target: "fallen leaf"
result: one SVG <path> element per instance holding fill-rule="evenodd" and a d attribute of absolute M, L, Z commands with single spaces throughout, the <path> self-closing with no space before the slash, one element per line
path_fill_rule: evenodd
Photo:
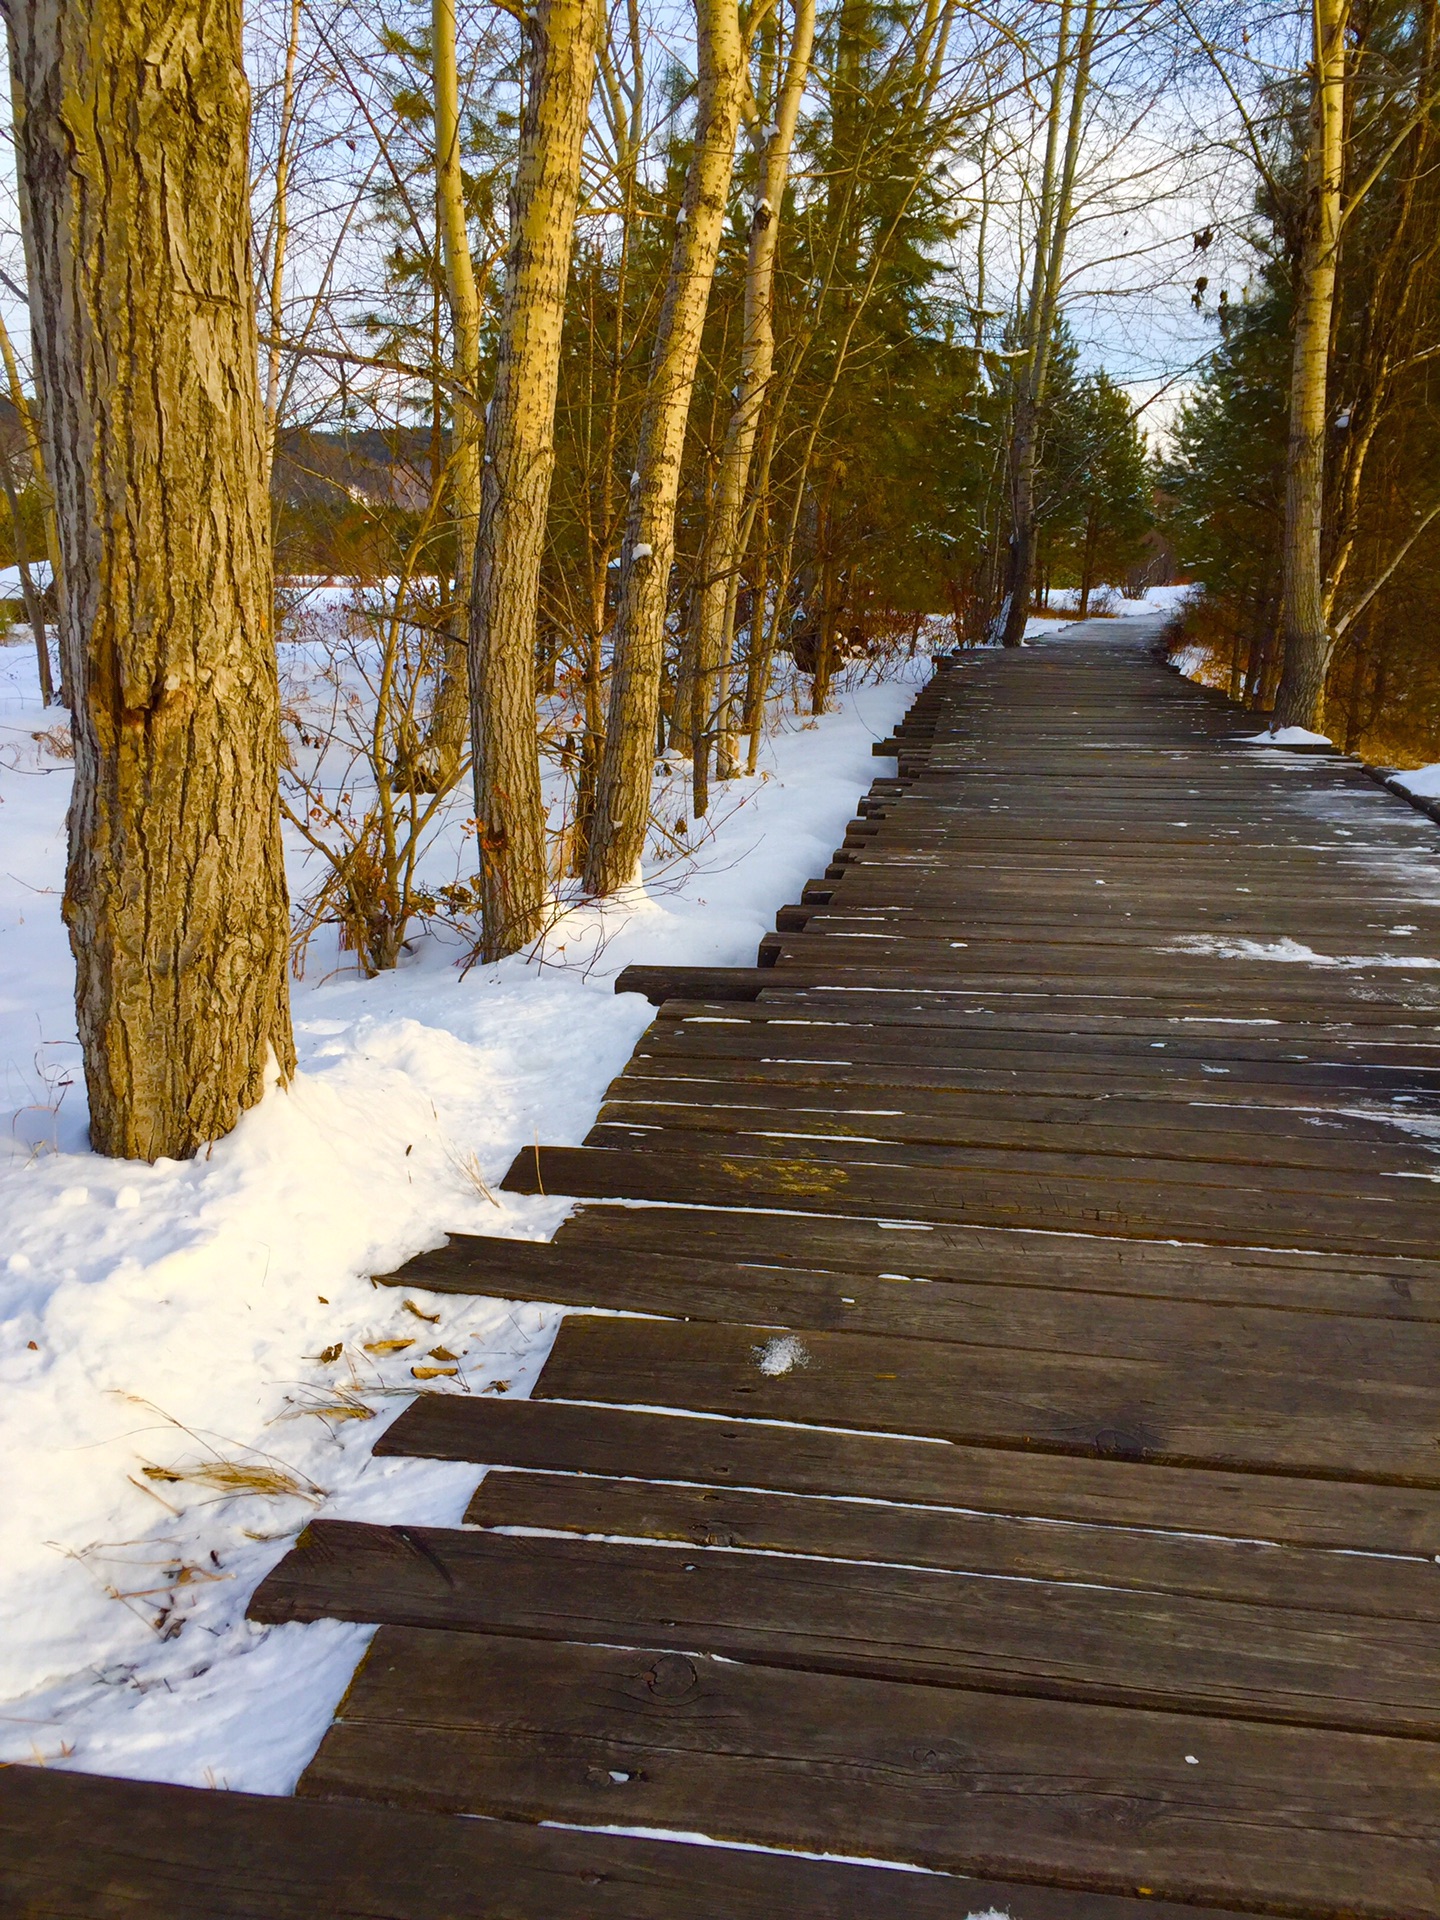
<path fill-rule="evenodd" d="M 439 1366 L 435 1367 L 417 1366 L 411 1366 L 412 1376 L 418 1379 L 431 1379 L 439 1377 L 455 1377 L 458 1373 L 458 1368 L 454 1366 Z"/>
<path fill-rule="evenodd" d="M 442 1346 L 438 1346 L 429 1351 L 429 1357 L 445 1362 L 452 1362 L 457 1360 L 460 1356 Z"/>
<path fill-rule="evenodd" d="M 402 1351 L 415 1344 L 414 1338 L 397 1338 L 364 1343 L 364 1351 L 374 1355 L 387 1355 Z"/>
<path fill-rule="evenodd" d="M 407 1299 L 402 1302 L 402 1308 L 416 1317 L 432 1324 L 438 1324 L 441 1318 L 439 1313 L 426 1313 L 412 1300 Z"/>

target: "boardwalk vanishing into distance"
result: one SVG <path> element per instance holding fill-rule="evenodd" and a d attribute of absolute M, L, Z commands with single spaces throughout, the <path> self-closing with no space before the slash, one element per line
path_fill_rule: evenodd
<path fill-rule="evenodd" d="M 613 1310 L 568 1315 L 530 1401 L 422 1394 L 376 1448 L 488 1467 L 461 1529 L 315 1522 L 254 1596 L 255 1619 L 377 1621 L 380 1631 L 292 1801 L 10 1770 L 0 1787 L 0 1910 L 25 1914 L 482 1915 L 494 1920 L 863 1920 L 1174 1920 L 1226 1913 L 1425 1920 L 1440 1899 L 1440 831 L 1345 759 L 1253 745 L 1255 722 L 1155 662 L 1151 626 L 1096 621 L 1026 650 L 955 655 L 920 694 L 830 870 L 784 907 L 752 970 L 631 969 L 658 1009 L 583 1146 L 524 1151 L 505 1184 L 578 1200 L 552 1244 L 455 1237 L 390 1280 Z"/>

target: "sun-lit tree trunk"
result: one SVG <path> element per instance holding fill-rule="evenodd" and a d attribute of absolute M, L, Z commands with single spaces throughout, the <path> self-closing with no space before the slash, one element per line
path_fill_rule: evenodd
<path fill-rule="evenodd" d="M 532 50 L 513 193 L 504 303 L 485 455 L 469 634 L 471 724 L 474 747 L 476 816 L 481 865 L 482 953 L 492 960 L 516 950 L 539 932 L 548 891 L 544 808 L 539 767 L 535 677 L 537 607 L 554 455 L 554 427 L 564 313 L 588 105 L 594 83 L 601 0 L 540 0 L 528 24 Z"/>
<path fill-rule="evenodd" d="M 746 675 L 742 709 L 742 728 L 747 740 L 745 770 L 753 776 L 757 767 L 779 617 L 772 618 L 769 605 L 771 568 L 770 531 L 770 477 L 775 438 L 775 418 L 773 410 L 766 420 L 761 435 L 750 514 L 755 553 L 751 579 L 751 602 L 746 654 Z"/>
<path fill-rule="evenodd" d="M 470 728 L 466 626 L 481 508 L 481 470 L 484 428 L 478 397 L 481 371 L 481 305 L 467 225 L 461 159 L 456 15 L 454 0 L 432 0 L 432 72 L 434 107 L 436 217 L 451 325 L 452 446 L 446 472 L 455 555 L 452 587 L 442 618 L 443 638 L 432 709 L 414 776 L 417 785 L 434 791 L 447 792 L 458 776 Z"/>
<path fill-rule="evenodd" d="M 226 1132 L 295 1061 L 285 983 L 289 928 L 276 795 L 279 723 L 249 203 L 248 96 L 236 0 L 10 0 L 11 53 L 27 106 L 17 152 L 29 211 L 32 321 L 64 568 L 76 762 L 65 907 L 77 969 L 77 1011 L 96 1150 L 137 1157 L 184 1156 Z"/>
<path fill-rule="evenodd" d="M 608 376 L 589 539 L 590 603 L 581 661 L 583 724 L 579 745 L 574 830 L 570 871 L 578 877 L 584 874 L 594 813 L 605 726 L 602 650 L 609 602 L 610 566 L 623 531 L 624 499 L 616 474 L 623 395 L 627 377 L 626 324 L 629 313 L 631 255 L 636 236 L 639 171 L 645 140 L 646 34 L 637 0 L 626 0 L 622 22 L 618 7 L 600 43 L 600 100 L 613 146 L 614 176 L 619 186 L 620 237 L 614 272 L 613 326 L 608 345 Z M 590 351 L 602 350 L 602 342 L 591 329 Z"/>
<path fill-rule="evenodd" d="M 1282 568 L 1283 665 L 1274 711 L 1274 724 L 1319 730 L 1323 722 L 1325 684 L 1334 642 L 1327 615 L 1322 551 L 1330 348 L 1340 239 L 1346 79 L 1345 34 L 1350 12 L 1350 0 L 1312 0 L 1313 62 L 1304 237 L 1296 269 Z"/>
<path fill-rule="evenodd" d="M 607 728 L 585 874 L 587 888 L 602 896 L 632 883 L 639 873 L 647 828 L 681 459 L 703 328 L 727 204 L 745 74 L 736 0 L 697 0 L 698 90 L 694 151 L 687 179 L 641 419 L 638 456 L 624 541 Z"/>
<path fill-rule="evenodd" d="M 1097 20 L 1098 0 L 1087 0 L 1079 37 L 1071 44 L 1072 0 L 1062 0 L 1047 126 L 1030 293 L 1025 319 L 1024 356 L 1019 364 L 1008 459 L 1009 535 L 1004 595 L 990 634 L 1008 648 L 1021 645 L 1030 608 L 1036 565 L 1036 512 L 1035 489 L 1041 415 L 1046 396 L 1065 254 L 1074 211 L 1074 197 Z M 1071 92 L 1062 160 L 1059 143 L 1067 84 Z"/>
<path fill-rule="evenodd" d="M 780 220 L 789 172 L 790 157 L 811 59 L 815 19 L 814 0 L 797 0 L 788 58 L 770 122 L 763 129 L 757 194 L 751 217 L 745 285 L 740 374 L 711 503 L 700 567 L 695 707 L 693 813 L 701 817 L 708 808 L 708 760 L 712 733 L 719 735 L 718 775 L 733 774 L 733 751 L 724 750 L 730 733 L 727 684 L 742 547 L 745 500 L 762 408 L 774 373 L 774 282 Z"/>

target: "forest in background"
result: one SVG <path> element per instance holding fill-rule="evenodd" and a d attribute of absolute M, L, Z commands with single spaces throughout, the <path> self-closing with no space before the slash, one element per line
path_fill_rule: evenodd
<path fill-rule="evenodd" d="M 1350 10 L 1341 163 L 1345 210 L 1325 401 L 1326 476 L 1322 538 L 1327 624 L 1335 639 L 1324 701 L 1324 726 L 1338 744 L 1375 764 L 1410 767 L 1440 758 L 1439 542 L 1433 528 L 1440 509 L 1440 123 L 1434 111 L 1440 56 L 1436 6 L 1379 1 Z M 1259 171 L 1255 209 L 1242 234 L 1252 262 L 1245 296 L 1217 313 L 1218 343 L 1194 393 L 1182 407 L 1156 475 L 1163 522 L 1180 564 L 1203 588 L 1174 623 L 1172 649 L 1190 652 L 1204 678 L 1250 706 L 1271 709 L 1283 663 L 1283 573 L 1296 271 L 1304 253 L 1313 182 L 1307 174 L 1311 103 L 1304 88 L 1276 86 L 1252 100 L 1242 132 L 1254 141 Z"/>
<path fill-rule="evenodd" d="M 194 52 L 174 68 L 149 60 L 150 15 L 77 1 L 17 0 L 9 23 L 19 198 L 9 291 L 28 294 L 33 369 L 5 331 L 0 481 L 43 684 L 72 709 L 77 778 L 67 896 L 95 1139 L 110 1151 L 185 1153 L 225 1129 L 293 1059 L 284 977 L 290 942 L 332 922 L 364 972 L 394 968 L 416 923 L 439 911 L 469 928 L 478 960 L 526 950 L 568 898 L 623 899 L 642 882 L 658 770 L 685 769 L 692 824 L 755 759 L 776 674 L 823 713 L 838 670 L 941 631 L 958 644 L 1019 645 L 1036 609 L 1103 610 L 1095 589 L 1187 577 L 1200 584 L 1170 640 L 1177 657 L 1277 720 L 1397 759 L 1440 752 L 1425 599 L 1439 509 L 1432 414 L 1438 0 L 921 0 L 615 0 L 400 0 L 380 14 L 343 0 L 171 0 L 164 18 Z M 419 874 L 451 795 L 467 796 L 474 868 L 438 896 Z M 322 876 L 292 916 L 278 853 L 287 826 Z M 208 970 L 204 1008 L 184 994 Z"/>

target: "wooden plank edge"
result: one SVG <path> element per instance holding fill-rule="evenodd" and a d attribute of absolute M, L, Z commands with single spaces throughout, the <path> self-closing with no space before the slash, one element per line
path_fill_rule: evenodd
<path fill-rule="evenodd" d="M 1233 1910 L 944 1875 L 694 1841 L 693 1837 L 637 1838 L 596 1830 L 407 1811 L 372 1802 L 263 1796 L 18 1766 L 0 1770 L 0 1911 L 19 1920 L 267 1920 L 384 1920 L 771 1920 L 782 1911 L 789 1920 L 962 1920 L 992 1908 L 1016 1920 L 1232 1920 Z"/>

